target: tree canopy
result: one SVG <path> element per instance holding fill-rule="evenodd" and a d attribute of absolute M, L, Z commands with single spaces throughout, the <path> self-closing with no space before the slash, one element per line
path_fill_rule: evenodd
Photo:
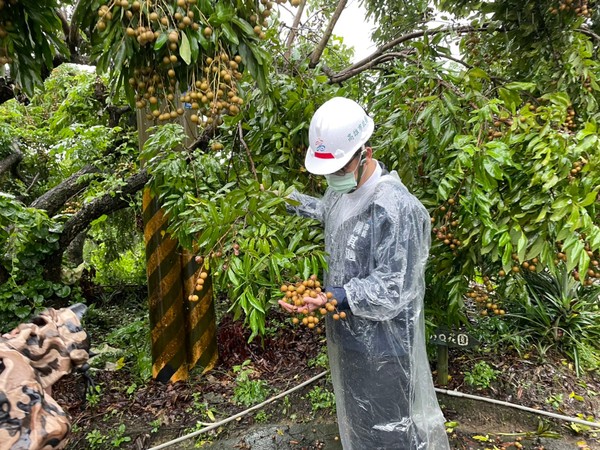
<path fill-rule="evenodd" d="M 118 208 L 139 205 L 138 190 L 148 182 L 170 218 L 169 232 L 212 267 L 216 287 L 228 297 L 231 309 L 251 327 L 255 335 L 264 332 L 264 318 L 278 296 L 278 286 L 287 279 L 319 272 L 325 268 L 321 231 L 315 223 L 286 215 L 284 198 L 294 188 L 318 195 L 326 188 L 322 179 L 308 175 L 303 166 L 310 116 L 322 102 L 334 95 L 348 95 L 364 105 L 378 124 L 372 142 L 376 157 L 394 170 L 429 209 L 433 225 L 433 246 L 428 272 L 427 306 L 435 323 L 467 323 L 465 310 L 475 296 L 474 284 L 484 284 L 487 297 L 474 305 L 482 314 L 498 316 L 518 310 L 528 274 L 564 271 L 584 288 L 593 289 L 600 272 L 598 110 L 598 10 L 586 0 L 534 2 L 449 0 L 430 2 L 364 0 L 363 7 L 377 25 L 372 37 L 378 48 L 366 59 L 351 63 L 351 51 L 331 32 L 345 1 L 272 2 L 192 0 L 133 2 L 127 0 L 63 2 L 44 9 L 31 0 L 0 2 L 0 56 L 9 68 L 2 80 L 12 94 L 26 95 L 4 103 L 0 145 L 2 185 L 2 241 L 12 243 L 2 255 L 0 274 L 2 311 L 24 314 L 54 295 L 72 295 L 48 267 L 60 267 L 70 242 Z M 136 112 L 156 127 L 140 155 L 136 150 Z M 78 60 L 94 65 L 98 74 L 76 71 L 62 62 Z M 177 117 L 190 121 L 199 133 L 189 145 Z M 292 26 L 278 19 L 281 7 L 298 14 Z"/>

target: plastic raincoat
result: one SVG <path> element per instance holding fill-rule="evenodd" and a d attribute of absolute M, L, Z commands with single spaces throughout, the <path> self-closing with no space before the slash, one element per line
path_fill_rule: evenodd
<path fill-rule="evenodd" d="M 442 413 L 437 402 L 426 352 L 423 308 L 424 286 L 424 270 L 430 247 L 430 218 L 426 209 L 405 187 L 395 172 L 389 173 L 378 164 L 377 170 L 359 189 L 349 194 L 339 194 L 328 188 L 322 200 L 296 192 L 290 197 L 300 203 L 290 208 L 298 214 L 320 220 L 325 226 L 325 249 L 328 254 L 329 266 L 324 282 L 326 289 L 335 292 L 342 308 L 347 308 L 347 319 L 335 321 L 328 315 L 326 325 L 329 361 L 335 394 L 339 430 L 344 450 L 380 450 L 449 450 Z"/>

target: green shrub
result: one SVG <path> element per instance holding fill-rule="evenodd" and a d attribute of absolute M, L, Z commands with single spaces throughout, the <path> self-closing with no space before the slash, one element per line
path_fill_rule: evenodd
<path fill-rule="evenodd" d="M 528 334 L 543 347 L 556 349 L 570 358 L 574 363 L 578 376 L 583 369 L 588 369 L 599 362 L 593 356 L 593 350 L 600 350 L 600 308 L 599 303 L 600 285 L 585 286 L 571 275 L 564 266 L 557 268 L 554 272 L 548 271 L 528 273 L 523 274 L 523 280 L 528 296 L 521 300 L 517 311 L 511 315 L 518 319 L 513 324 L 517 332 Z"/>
<path fill-rule="evenodd" d="M 236 365 L 233 369 L 237 376 L 235 382 L 233 401 L 238 404 L 246 406 L 251 406 L 265 401 L 270 391 L 266 380 L 254 380 L 250 378 L 253 373 L 253 369 L 249 366 L 251 361 L 247 360 L 240 365 Z"/>
<path fill-rule="evenodd" d="M 488 363 L 484 361 L 480 361 L 475 365 L 471 371 L 465 371 L 465 382 L 470 385 L 475 387 L 484 389 L 489 387 L 491 383 L 495 380 L 500 372 L 492 368 Z"/>
<path fill-rule="evenodd" d="M 335 396 L 333 392 L 327 389 L 323 388 L 319 386 L 315 386 L 309 391 L 308 396 L 311 406 L 313 412 L 324 409 L 330 409 L 335 413 Z"/>

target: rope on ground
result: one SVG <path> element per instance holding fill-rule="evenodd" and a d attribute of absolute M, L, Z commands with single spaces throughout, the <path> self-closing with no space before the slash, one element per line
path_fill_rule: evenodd
<path fill-rule="evenodd" d="M 455 390 L 450 390 L 435 388 L 436 392 L 445 394 L 451 396 L 462 398 L 465 398 L 492 403 L 525 411 L 539 415 L 543 415 L 557 419 L 574 423 L 576 423 L 600 429 L 600 423 L 587 421 L 582 419 L 562 415 L 542 410 L 536 409 L 499 400 L 477 396 L 460 392 Z"/>
<path fill-rule="evenodd" d="M 326 375 L 330 371 L 325 371 L 294 387 L 268 399 L 263 402 L 223 420 L 212 424 L 201 429 L 167 442 L 158 445 L 147 450 L 157 450 L 162 449 L 191 438 L 235 420 L 274 401 L 283 397 L 312 383 Z"/>

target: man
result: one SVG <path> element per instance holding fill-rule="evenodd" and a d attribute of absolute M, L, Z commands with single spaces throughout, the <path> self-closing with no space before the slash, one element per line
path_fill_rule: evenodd
<path fill-rule="evenodd" d="M 349 99 L 336 97 L 323 104 L 314 114 L 309 129 L 309 147 L 304 164 L 309 172 L 325 176 L 329 186 L 322 200 L 295 192 L 291 198 L 297 206 L 292 207 L 296 213 L 320 220 L 325 226 L 325 249 L 328 254 L 328 270 L 324 280 L 325 290 L 333 293 L 338 302 L 338 309 L 346 311 L 347 319 L 335 321 L 328 315 L 326 323 L 328 351 L 341 439 L 344 449 L 373 450 L 436 450 L 449 448 L 442 414 L 437 401 L 426 354 L 423 310 L 424 272 L 430 245 L 430 218 L 425 208 L 405 187 L 395 171 L 390 173 L 373 156 L 367 142 L 374 129 L 374 122 L 357 103 Z M 304 301 L 310 310 L 318 309 L 328 300 L 322 292 L 317 298 L 305 297 Z M 298 312 L 296 307 L 280 301 L 281 306 L 291 313 Z"/>

